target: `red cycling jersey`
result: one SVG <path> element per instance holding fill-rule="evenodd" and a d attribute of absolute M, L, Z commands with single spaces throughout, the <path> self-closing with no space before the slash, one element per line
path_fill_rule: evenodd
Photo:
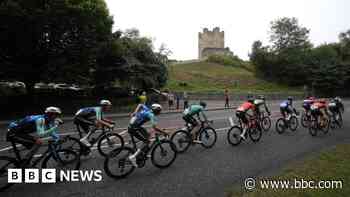
<path fill-rule="evenodd" d="M 240 106 L 238 107 L 236 111 L 240 111 L 245 112 L 251 109 L 253 110 L 255 109 L 255 105 L 250 102 L 245 102 Z"/>
<path fill-rule="evenodd" d="M 320 109 L 326 108 L 327 106 L 327 104 L 325 103 L 319 102 L 315 101 L 317 102 L 314 102 L 312 106 L 315 108 Z"/>

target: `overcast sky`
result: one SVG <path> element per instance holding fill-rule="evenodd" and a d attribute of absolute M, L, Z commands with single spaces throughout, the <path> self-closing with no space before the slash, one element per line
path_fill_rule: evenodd
<path fill-rule="evenodd" d="M 198 55 L 198 34 L 203 28 L 207 27 L 211 29 L 217 26 L 225 31 L 225 45 L 231 49 L 236 54 L 244 59 L 248 59 L 248 54 L 254 40 L 262 40 L 264 44 L 268 44 L 268 34 L 270 26 L 270 22 L 280 17 L 297 17 L 301 25 L 311 29 L 310 36 L 311 41 L 316 45 L 328 42 L 333 42 L 338 40 L 338 34 L 350 28 L 350 0 L 241 0 L 150 0 L 146 1 L 142 0 L 106 0 L 110 13 L 115 18 L 114 30 L 120 29 L 123 30 L 134 27 L 140 30 L 141 35 L 153 38 L 155 42 L 155 49 L 158 49 L 161 43 L 165 43 L 172 52 L 171 58 L 182 60 L 196 59 Z"/>

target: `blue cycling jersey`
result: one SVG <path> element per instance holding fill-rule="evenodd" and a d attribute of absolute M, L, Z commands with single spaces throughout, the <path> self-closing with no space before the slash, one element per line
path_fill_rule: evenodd
<path fill-rule="evenodd" d="M 56 135 L 57 131 L 57 126 L 53 123 L 55 122 L 49 122 L 47 121 L 47 117 L 44 115 L 34 115 L 30 116 L 26 116 L 26 117 L 22 119 L 17 121 L 11 122 L 8 128 L 15 131 L 23 133 L 32 133 L 36 132 L 39 136 L 43 136 L 48 134 L 52 135 Z"/>
<path fill-rule="evenodd" d="M 289 107 L 291 105 L 289 101 L 287 100 L 284 101 L 280 103 L 280 107 L 285 108 Z"/>
<path fill-rule="evenodd" d="M 93 117 L 96 117 L 96 120 L 101 120 L 102 118 L 102 111 L 101 107 L 85 107 L 87 108 L 83 108 L 78 111 L 75 115 L 75 116 L 79 116 L 89 119 Z"/>
<path fill-rule="evenodd" d="M 157 119 L 151 109 L 144 105 L 142 105 L 142 107 L 140 111 L 136 114 L 136 119 L 134 123 L 134 124 L 138 126 L 142 126 L 144 124 L 149 121 L 151 121 L 151 125 L 154 126 L 157 124 Z"/>

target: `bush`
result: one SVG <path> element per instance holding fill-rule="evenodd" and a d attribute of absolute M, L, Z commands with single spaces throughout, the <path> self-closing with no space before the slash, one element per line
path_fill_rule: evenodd
<path fill-rule="evenodd" d="M 228 66 L 243 66 L 244 64 L 243 60 L 239 59 L 237 56 L 223 55 L 210 55 L 207 60 L 207 62 L 216 63 Z"/>

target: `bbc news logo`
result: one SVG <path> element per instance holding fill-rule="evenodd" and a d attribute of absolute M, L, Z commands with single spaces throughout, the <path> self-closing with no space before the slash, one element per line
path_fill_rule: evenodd
<path fill-rule="evenodd" d="M 102 181 L 102 170 L 62 170 L 56 171 L 56 169 L 40 169 L 42 170 L 36 169 L 8 169 L 8 183 L 45 183 L 68 182 L 98 182 Z"/>

